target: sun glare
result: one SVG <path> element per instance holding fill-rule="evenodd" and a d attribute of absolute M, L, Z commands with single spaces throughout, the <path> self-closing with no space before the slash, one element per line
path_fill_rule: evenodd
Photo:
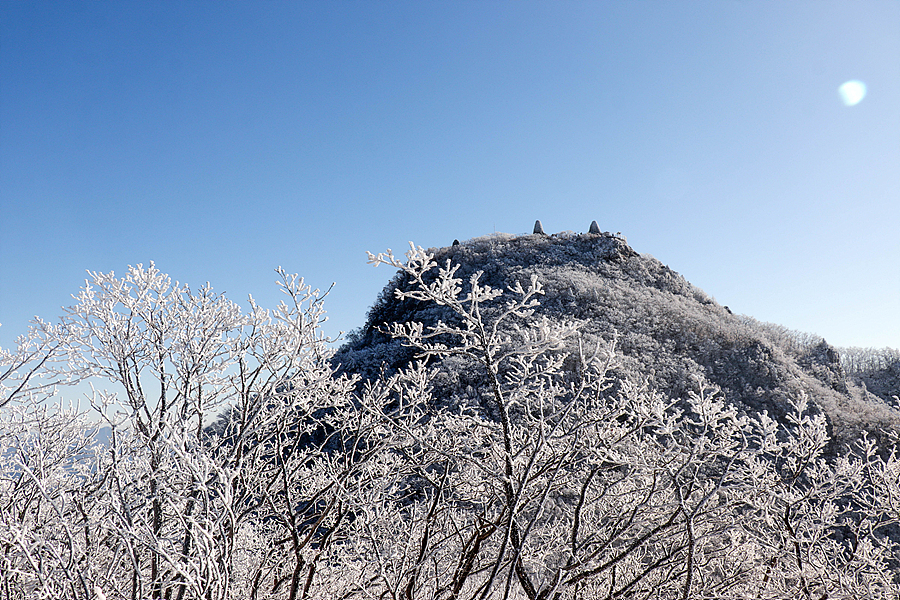
<path fill-rule="evenodd" d="M 865 83 L 857 80 L 850 80 L 839 86 L 838 91 L 840 97 L 845 106 L 854 106 L 860 102 L 865 98 L 867 91 Z"/>

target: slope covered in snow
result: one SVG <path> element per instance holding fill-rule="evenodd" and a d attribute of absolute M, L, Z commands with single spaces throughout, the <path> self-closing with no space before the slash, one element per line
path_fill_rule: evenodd
<path fill-rule="evenodd" d="M 779 420 L 791 411 L 791 403 L 806 395 L 814 411 L 824 411 L 831 428 L 833 449 L 844 446 L 866 430 L 885 442 L 884 432 L 898 429 L 900 414 L 891 397 L 900 392 L 878 387 L 875 395 L 844 371 L 838 351 L 819 338 L 735 314 L 652 256 L 636 253 L 620 235 L 564 232 L 552 235 L 489 235 L 446 247 L 429 249 L 438 263 L 459 265 L 458 276 L 466 287 L 471 276 L 481 272 L 479 283 L 505 290 L 519 281 L 524 285 L 535 275 L 545 290 L 534 317 L 579 322 L 581 338 L 568 340 L 567 351 L 573 354 L 568 366 L 576 372 L 579 347 L 587 352 L 614 339 L 616 352 L 613 386 L 627 379 L 677 400 L 685 399 L 701 378 L 721 388 L 727 399 L 741 410 L 753 413 L 765 411 Z M 438 305 L 396 300 L 394 292 L 410 285 L 400 272 L 386 286 L 370 310 L 365 326 L 352 333 L 335 358 L 343 370 L 371 378 L 409 364 L 415 354 L 385 333 L 387 324 L 418 321 L 427 326 L 454 319 L 451 313 Z M 437 396 L 450 403 L 463 396 L 478 396 L 481 376 L 475 366 L 447 358 L 438 367 Z"/>

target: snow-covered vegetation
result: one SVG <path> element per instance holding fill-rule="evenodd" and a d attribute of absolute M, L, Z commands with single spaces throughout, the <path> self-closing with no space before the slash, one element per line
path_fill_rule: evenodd
<path fill-rule="evenodd" d="M 615 235 L 488 237 L 433 252 L 412 246 L 405 261 L 386 253 L 370 258 L 399 272 L 372 309 L 369 322 L 335 358 L 320 330 L 324 298 L 294 276 L 279 272 L 286 302 L 270 311 L 253 304 L 248 313 L 211 289 L 180 286 L 154 268 L 133 267 L 123 278 L 97 272 L 58 324 L 38 322 L 16 348 L 0 355 L 0 599 L 453 598 L 898 598 L 900 463 L 886 432 L 880 448 L 837 399 L 853 399 L 836 353 L 821 340 L 797 340 L 794 348 L 776 341 L 777 329 L 735 316 L 654 259 L 639 256 Z M 105 379 L 89 400 L 101 422 L 53 399 L 57 386 Z M 889 422 L 893 408 L 865 396 L 858 405 L 877 406 Z M 106 443 L 94 441 L 98 427 L 110 429 Z M 838 429 L 843 443 L 829 444 Z"/>
<path fill-rule="evenodd" d="M 892 397 L 900 393 L 900 378 L 886 379 L 887 371 L 874 372 L 864 383 L 856 369 L 842 366 L 842 353 L 819 337 L 733 313 L 652 256 L 637 254 L 620 236 L 565 233 L 552 235 L 511 236 L 504 234 L 482 237 L 454 246 L 430 250 L 439 264 L 451 259 L 464 283 L 474 274 L 481 271 L 480 282 L 502 290 L 536 276 L 545 290 L 535 316 L 557 322 L 573 321 L 579 324 L 579 335 L 567 341 L 562 352 L 576 356 L 579 342 L 589 348 L 615 339 L 617 352 L 613 383 L 628 380 L 665 396 L 686 401 L 690 393 L 699 391 L 696 383 L 699 377 L 715 384 L 741 413 L 751 417 L 764 411 L 784 424 L 792 402 L 804 395 L 811 399 L 810 411 L 824 412 L 832 441 L 828 452 L 846 451 L 864 430 L 883 445 L 891 443 L 884 433 L 900 427 L 900 414 Z M 399 272 L 370 310 L 368 321 L 337 355 L 347 371 L 371 378 L 384 368 L 407 366 L 417 351 L 382 331 L 386 324 L 412 322 L 432 326 L 440 319 L 451 321 L 456 317 L 447 308 L 425 302 L 396 300 L 395 290 L 405 290 L 411 283 L 407 274 Z M 451 357 L 438 377 L 436 393 L 451 400 L 478 386 L 481 377 Z"/>

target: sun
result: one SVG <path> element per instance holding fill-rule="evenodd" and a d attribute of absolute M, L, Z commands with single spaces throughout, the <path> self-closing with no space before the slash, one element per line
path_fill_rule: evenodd
<path fill-rule="evenodd" d="M 865 98 L 867 91 L 866 84 L 858 80 L 851 80 L 839 85 L 838 92 L 843 103 L 847 106 L 854 106 L 860 102 Z"/>

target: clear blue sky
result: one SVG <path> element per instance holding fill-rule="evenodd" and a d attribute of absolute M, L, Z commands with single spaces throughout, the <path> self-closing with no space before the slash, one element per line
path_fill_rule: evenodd
<path fill-rule="evenodd" d="M 328 334 L 357 327 L 391 272 L 366 266 L 365 251 L 404 250 L 409 239 L 428 248 L 497 231 L 526 234 L 539 217 L 547 231 L 585 231 L 595 218 L 603 230 L 624 233 L 635 251 L 652 254 L 736 312 L 821 335 L 835 345 L 900 347 L 900 2 L 886 1 L 478 2 L 64 2 L 2 1 L 0 7 L 0 346 L 9 347 L 33 315 L 54 319 L 83 283 L 86 269 L 123 272 L 127 265 L 152 261 L 174 278 L 198 287 L 207 281 L 239 302 L 250 293 L 265 306 L 277 302 L 274 268 L 280 265 L 320 288 L 337 282 L 330 298 Z M 867 84 L 868 95 L 855 107 L 842 104 L 837 87 L 854 78 Z"/>

